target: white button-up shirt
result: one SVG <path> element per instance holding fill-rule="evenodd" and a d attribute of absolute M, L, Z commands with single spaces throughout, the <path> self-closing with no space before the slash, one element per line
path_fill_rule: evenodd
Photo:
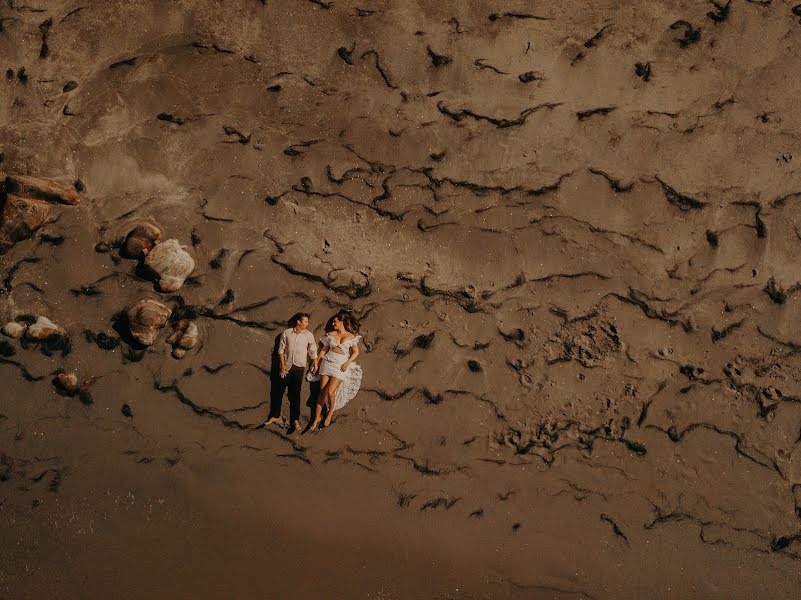
<path fill-rule="evenodd" d="M 281 335 L 279 346 L 279 354 L 284 355 L 287 367 L 296 366 L 304 368 L 307 366 L 307 356 L 312 359 L 317 358 L 317 351 L 315 339 L 312 333 L 306 329 L 297 334 L 293 328 L 288 328 Z"/>

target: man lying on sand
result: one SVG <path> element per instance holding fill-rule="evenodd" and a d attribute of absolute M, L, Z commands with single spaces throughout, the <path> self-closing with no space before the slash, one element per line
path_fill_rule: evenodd
<path fill-rule="evenodd" d="M 264 425 L 270 425 L 279 421 L 284 393 L 288 387 L 289 391 L 290 419 L 290 433 L 300 429 L 300 408 L 301 390 L 308 359 L 312 359 L 317 365 L 317 350 L 313 334 L 307 329 L 309 324 L 309 315 L 305 313 L 298 313 L 289 320 L 289 327 L 281 334 L 278 351 L 278 356 L 280 363 L 280 379 L 277 385 L 277 389 L 272 394 L 270 412 Z"/>

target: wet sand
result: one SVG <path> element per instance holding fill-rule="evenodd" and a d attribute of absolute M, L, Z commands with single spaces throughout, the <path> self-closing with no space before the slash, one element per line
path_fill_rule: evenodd
<path fill-rule="evenodd" d="M 0 7 L 0 174 L 56 178 L 79 190 L 80 204 L 57 206 L 49 222 L 0 256 L 0 323 L 44 315 L 65 329 L 69 344 L 52 345 L 1 338 L 0 371 L 0 597 L 489 599 L 792 598 L 799 583 L 801 487 L 798 293 L 801 287 L 796 96 L 801 80 L 793 66 L 800 23 L 790 4 L 775 2 L 684 3 L 376 2 L 275 0 L 19 3 Z M 328 429 L 306 436 L 288 435 L 285 424 L 265 429 L 275 339 L 295 311 L 309 311 L 315 336 L 340 308 L 350 308 L 361 318 L 363 386 Z M 148 220 L 185 246 L 196 267 L 179 291 L 164 292 L 119 248 L 129 230 Z M 123 314 L 146 297 L 158 299 L 172 310 L 170 322 L 147 349 L 133 344 Z M 178 361 L 165 341 L 181 317 L 197 323 L 200 342 Z M 83 393 L 66 394 L 52 383 L 61 370 L 77 374 Z"/>

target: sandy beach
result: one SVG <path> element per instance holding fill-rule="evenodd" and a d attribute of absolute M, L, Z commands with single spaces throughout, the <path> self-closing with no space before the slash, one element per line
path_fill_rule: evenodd
<path fill-rule="evenodd" d="M 800 75 L 792 65 L 801 41 L 801 10 L 779 0 L 539 3 L 525 1 L 161 0 L 7 0 L 0 9 L 0 327 L 0 598 L 566 600 L 793 598 L 801 580 L 801 324 L 801 219 L 797 173 Z M 277 340 L 293 313 L 306 312 L 318 340 L 329 317 L 346 308 L 360 319 L 362 388 L 327 428 L 307 434 L 289 433 L 286 419 L 265 428 Z M 302 423 L 309 421 L 309 383 L 303 385 Z"/>

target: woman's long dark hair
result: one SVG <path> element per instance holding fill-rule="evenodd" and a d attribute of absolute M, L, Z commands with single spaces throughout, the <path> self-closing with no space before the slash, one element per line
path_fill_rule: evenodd
<path fill-rule="evenodd" d="M 331 318 L 326 325 L 325 330 L 326 332 L 330 332 L 334 330 L 333 325 L 333 321 L 336 319 L 340 319 L 343 323 L 345 330 L 354 335 L 357 335 L 359 330 L 359 323 L 351 311 L 340 311 Z"/>

